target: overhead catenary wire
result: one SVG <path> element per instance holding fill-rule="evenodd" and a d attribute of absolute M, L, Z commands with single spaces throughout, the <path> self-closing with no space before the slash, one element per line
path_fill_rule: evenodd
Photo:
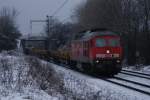
<path fill-rule="evenodd" d="M 56 10 L 52 15 L 53 16 L 54 16 L 66 5 L 69 0 L 65 0 L 61 6 L 57 9 Z"/>
<path fill-rule="evenodd" d="M 60 6 L 59 8 L 55 10 L 55 11 L 51 16 L 47 15 L 48 28 L 51 24 L 52 27 L 53 22 L 50 22 L 50 19 L 54 18 L 52 17 L 59 13 L 62 9 L 68 2 L 70 0 L 65 0 Z M 49 27 L 48 29 L 48 34 L 49 32 Z M 66 20 L 66 19 L 65 18 L 65 20 Z"/>
<path fill-rule="evenodd" d="M 32 34 L 32 22 L 48 22 L 48 25 L 50 24 L 50 17 L 52 20 L 52 17 L 56 15 L 58 13 L 59 13 L 62 8 L 66 5 L 69 0 L 65 0 L 59 8 L 55 10 L 55 12 L 50 16 L 47 15 L 47 20 L 31 20 L 30 22 L 31 26 L 30 24 L 31 32 Z M 52 24 L 52 23 L 51 22 L 51 24 Z M 48 26 L 48 27 L 49 27 L 50 26 Z M 49 33 L 49 32 L 48 31 L 48 33 Z"/>

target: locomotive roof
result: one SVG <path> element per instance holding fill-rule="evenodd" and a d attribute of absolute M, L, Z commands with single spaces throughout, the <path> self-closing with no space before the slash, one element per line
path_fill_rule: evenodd
<path fill-rule="evenodd" d="M 84 33 L 83 34 L 80 38 L 76 39 L 79 40 L 88 40 L 96 36 L 119 36 L 113 32 L 109 31 L 100 31 L 92 32 L 88 31 Z"/>

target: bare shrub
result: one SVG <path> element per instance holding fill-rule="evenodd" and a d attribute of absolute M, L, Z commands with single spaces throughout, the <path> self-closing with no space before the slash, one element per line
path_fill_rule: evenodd
<path fill-rule="evenodd" d="M 47 63 L 42 63 L 38 58 L 32 57 L 27 57 L 25 58 L 26 60 L 29 64 L 29 71 L 28 75 L 30 76 L 31 75 L 34 81 L 35 80 L 39 86 L 39 88 L 46 91 L 50 94 L 54 94 L 55 92 L 58 93 L 56 92 L 61 92 L 63 86 L 63 82 L 60 78 L 59 75 L 57 75 L 54 69 Z"/>
<path fill-rule="evenodd" d="M 11 88 L 11 84 L 13 83 L 12 73 L 13 75 L 11 64 L 8 63 L 8 59 L 4 57 L 3 56 L 0 60 L 0 81 L 1 85 L 5 86 L 7 88 Z"/>

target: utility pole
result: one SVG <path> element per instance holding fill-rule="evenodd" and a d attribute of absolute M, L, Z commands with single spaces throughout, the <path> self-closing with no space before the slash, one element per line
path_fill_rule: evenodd
<path fill-rule="evenodd" d="M 48 16 L 47 14 L 46 18 L 47 16 L 47 21 L 46 19 L 47 25 L 47 29 L 48 27 L 47 31 L 48 35 L 50 32 L 50 28 L 52 24 L 53 23 L 49 21 L 52 19 L 52 16 Z"/>
<path fill-rule="evenodd" d="M 47 31 L 46 29 L 47 33 L 47 37 L 48 35 L 47 39 L 48 43 L 47 45 L 48 45 L 50 46 L 47 47 L 52 48 L 52 45 L 50 45 L 49 44 L 51 41 L 50 40 L 50 29 L 53 29 L 51 28 L 52 24 L 52 19 L 51 21 L 52 17 L 53 16 L 47 16 L 49 15 L 46 16 L 47 20 L 46 18 L 47 26 Z"/>
<path fill-rule="evenodd" d="M 48 14 L 46 17 L 47 17 L 47 21 L 46 19 L 47 25 L 47 35 L 48 35 L 50 31 L 49 27 L 50 29 L 50 22 Z"/>

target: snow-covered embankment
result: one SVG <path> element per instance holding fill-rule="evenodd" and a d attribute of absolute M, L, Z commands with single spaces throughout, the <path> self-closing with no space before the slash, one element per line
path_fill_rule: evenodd
<path fill-rule="evenodd" d="M 54 70 L 49 67 L 49 72 L 47 69 L 47 65 L 42 63 L 37 59 L 32 57 L 26 57 L 22 55 L 20 56 L 16 56 L 5 54 L 0 54 L 0 100 L 22 100 L 26 99 L 35 100 L 58 100 L 61 96 L 59 92 L 60 88 L 61 88 L 61 84 L 63 85 L 63 84 L 59 78 L 54 71 Z"/>

